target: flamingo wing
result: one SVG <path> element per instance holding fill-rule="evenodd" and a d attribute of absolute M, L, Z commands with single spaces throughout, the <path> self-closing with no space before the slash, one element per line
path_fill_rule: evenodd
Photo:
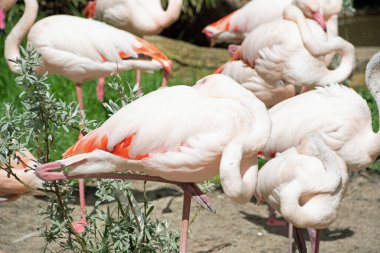
<path fill-rule="evenodd" d="M 169 163 L 175 163 L 177 158 L 179 162 L 187 164 L 209 162 L 222 152 L 223 147 L 239 132 L 241 117 L 250 117 L 245 110 L 241 111 L 241 107 L 236 102 L 219 98 L 212 98 L 202 95 L 195 89 L 185 86 L 179 86 L 168 89 L 161 89 L 145 96 L 124 107 L 110 118 L 99 128 L 91 132 L 66 151 L 65 157 L 88 152 L 98 149 L 109 152 L 126 159 L 138 160 L 156 157 L 166 158 L 170 157 Z M 223 114 L 217 113 L 223 109 Z"/>

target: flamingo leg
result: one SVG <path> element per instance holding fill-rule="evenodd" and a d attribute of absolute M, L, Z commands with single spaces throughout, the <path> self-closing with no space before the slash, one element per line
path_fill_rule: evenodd
<path fill-rule="evenodd" d="M 179 252 L 182 253 L 186 253 L 187 251 L 188 228 L 189 226 L 190 207 L 191 205 L 191 196 L 188 192 L 184 191 L 183 206 L 182 221 L 182 225 L 180 237 L 180 248 Z"/>
<path fill-rule="evenodd" d="M 103 77 L 98 79 L 97 90 L 97 97 L 100 102 L 103 102 L 104 100 L 105 91 L 104 93 L 105 84 L 105 77 L 104 79 Z"/>
<path fill-rule="evenodd" d="M 292 253 L 293 251 L 293 226 L 290 222 L 288 225 L 288 253 Z"/>
<path fill-rule="evenodd" d="M 287 222 L 284 220 L 276 219 L 275 210 L 270 206 L 268 206 L 269 213 L 269 217 L 267 223 L 268 226 L 286 226 Z"/>
<path fill-rule="evenodd" d="M 314 229 L 308 228 L 308 231 L 311 244 L 312 251 L 313 253 L 317 253 L 319 252 L 320 234 L 320 229 Z"/>
<path fill-rule="evenodd" d="M 85 218 L 85 214 L 84 211 L 86 206 L 85 205 L 85 186 L 84 181 L 83 179 L 79 179 L 79 197 L 81 212 L 81 219 L 78 221 L 72 223 L 72 225 L 74 229 L 77 233 L 81 233 L 84 232 L 85 228 L 85 227 L 87 224 L 87 222 Z"/>
<path fill-rule="evenodd" d="M 142 94 L 141 87 L 141 72 L 140 70 L 136 70 L 136 83 L 138 90 L 138 94 Z"/>
<path fill-rule="evenodd" d="M 293 231 L 295 242 L 296 245 L 299 252 L 300 253 L 307 253 L 307 250 L 305 241 L 304 237 L 302 233 L 302 229 L 298 228 L 294 226 L 293 227 Z"/>
<path fill-rule="evenodd" d="M 168 80 L 169 74 L 169 72 L 168 71 L 164 71 L 164 76 L 163 77 L 161 86 L 163 87 L 167 87 Z"/>
<path fill-rule="evenodd" d="M 79 108 L 82 112 L 84 109 L 83 97 L 82 92 L 81 83 L 76 83 L 76 89 L 77 97 L 79 105 Z"/>

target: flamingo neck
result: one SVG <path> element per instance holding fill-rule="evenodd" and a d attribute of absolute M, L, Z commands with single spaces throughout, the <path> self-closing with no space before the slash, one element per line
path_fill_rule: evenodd
<path fill-rule="evenodd" d="M 281 212 L 284 217 L 292 223 L 299 227 L 323 228 L 331 224 L 335 220 L 339 206 L 347 187 L 348 179 L 347 167 L 343 159 L 338 156 L 337 153 L 329 148 L 319 134 L 310 134 L 304 138 L 297 148 L 299 153 L 315 157 L 321 161 L 326 172 L 324 176 L 327 179 L 320 181 L 322 182 L 317 188 L 306 185 L 304 180 L 296 180 L 284 186 L 280 194 Z"/>
<path fill-rule="evenodd" d="M 338 82 L 342 82 L 347 79 L 352 72 L 355 66 L 355 57 L 354 46 L 350 43 L 337 36 L 330 39 L 326 43 L 322 44 L 321 50 L 325 50 L 326 54 L 324 55 L 335 52 L 339 54 L 341 58 L 340 65 L 336 69 L 332 70 L 327 70 L 326 74 L 323 78 L 319 79 L 316 85 L 323 86 L 329 84 Z"/>
<path fill-rule="evenodd" d="M 20 56 L 19 51 L 20 46 L 22 41 L 29 31 L 34 23 L 37 16 L 38 10 L 38 4 L 37 0 L 24 0 L 25 5 L 25 9 L 23 15 L 11 31 L 6 39 L 5 44 L 5 52 L 4 54 L 6 59 L 15 59 Z M 7 61 L 9 66 L 12 71 L 18 73 L 19 71 L 16 64 L 9 61 Z"/>
<path fill-rule="evenodd" d="M 354 46 L 340 37 L 337 36 L 332 38 L 325 42 L 320 42 L 315 38 L 314 38 L 309 26 L 308 25 L 305 18 L 300 9 L 294 6 L 289 6 L 285 11 L 283 17 L 294 22 L 297 24 L 303 43 L 305 47 L 311 55 L 315 57 L 324 56 L 328 55 L 328 54 L 337 52 L 341 57 L 341 62 L 338 68 L 334 70 L 328 70 L 326 66 L 325 71 L 323 78 L 320 78 L 316 83 L 317 86 L 323 86 L 332 83 L 341 82 L 345 80 L 351 73 L 355 66 L 355 59 Z"/>

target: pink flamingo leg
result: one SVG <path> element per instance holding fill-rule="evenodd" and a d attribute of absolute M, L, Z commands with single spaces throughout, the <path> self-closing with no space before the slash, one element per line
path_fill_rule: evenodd
<path fill-rule="evenodd" d="M 98 79 L 97 92 L 97 97 L 100 102 L 103 102 L 104 101 L 104 97 L 105 91 L 104 93 L 105 82 L 105 78 L 100 78 Z"/>
<path fill-rule="evenodd" d="M 284 220 L 282 220 L 276 219 L 275 213 L 274 209 L 270 206 L 269 207 L 269 217 L 267 223 L 268 226 L 286 226 L 287 224 L 288 223 Z"/>
<path fill-rule="evenodd" d="M 77 233 L 81 233 L 84 232 L 85 228 L 85 227 L 87 224 L 87 222 L 85 218 L 85 214 L 84 211 L 86 206 L 85 205 L 85 186 L 84 181 L 83 179 L 79 179 L 79 194 L 81 213 L 81 218 L 79 221 L 71 223 L 74 229 Z"/>
<path fill-rule="evenodd" d="M 187 251 L 188 228 L 189 226 L 190 207 L 191 205 L 191 195 L 185 191 L 184 192 L 183 205 L 182 224 L 181 232 L 180 237 L 180 253 L 186 253 Z"/>
<path fill-rule="evenodd" d="M 288 253 L 292 253 L 293 251 L 293 226 L 290 222 L 288 225 Z"/>
<path fill-rule="evenodd" d="M 311 244 L 312 252 L 314 253 L 318 253 L 319 251 L 320 233 L 320 229 L 316 229 L 308 228 L 308 232 Z"/>
<path fill-rule="evenodd" d="M 295 242 L 296 245 L 299 252 L 300 253 L 307 253 L 307 250 L 305 240 L 302 233 L 302 229 L 298 228 L 293 226 L 293 231 Z"/>
<path fill-rule="evenodd" d="M 167 87 L 168 79 L 170 73 L 168 71 L 164 71 L 164 76 L 163 77 L 161 86 L 163 87 Z"/>
<path fill-rule="evenodd" d="M 140 70 L 136 70 L 136 83 L 138 90 L 138 94 L 140 95 L 142 94 L 141 87 L 141 72 Z"/>
<path fill-rule="evenodd" d="M 77 97 L 79 105 L 79 108 L 82 112 L 84 109 L 83 96 L 82 94 L 81 83 L 76 83 L 76 89 Z"/>

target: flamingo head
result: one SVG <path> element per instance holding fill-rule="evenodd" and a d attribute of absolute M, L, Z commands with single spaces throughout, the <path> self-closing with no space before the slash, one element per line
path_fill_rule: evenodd
<path fill-rule="evenodd" d="M 318 1 L 316 0 L 294 0 L 294 4 L 301 9 L 304 15 L 308 18 L 313 19 L 322 27 L 325 32 L 327 29 L 326 23 L 323 17 L 323 11 L 320 6 Z"/>

